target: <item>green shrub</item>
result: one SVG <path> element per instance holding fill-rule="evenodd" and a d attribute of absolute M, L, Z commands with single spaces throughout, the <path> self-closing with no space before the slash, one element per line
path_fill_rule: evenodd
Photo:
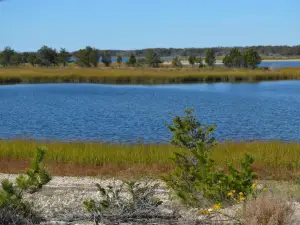
<path fill-rule="evenodd" d="M 0 194 L 0 213 L 8 214 L 6 216 L 0 215 L 1 220 L 7 219 L 7 225 L 12 218 L 14 222 L 17 218 L 19 219 L 23 217 L 23 223 L 13 223 L 15 224 L 27 224 L 28 221 L 32 221 L 32 223 L 36 222 L 39 219 L 37 215 L 32 209 L 32 205 L 28 202 L 24 201 L 23 196 L 25 192 L 33 193 L 36 192 L 42 188 L 44 184 L 48 183 L 52 179 L 48 172 L 44 169 L 43 162 L 47 149 L 38 147 L 35 155 L 32 161 L 31 167 L 28 169 L 25 175 L 20 175 L 16 180 L 16 184 L 11 183 L 8 179 L 3 180 L 1 185 Z M 24 221 L 27 221 L 26 223 Z"/>
<path fill-rule="evenodd" d="M 226 172 L 217 169 L 214 162 L 209 155 L 210 150 L 217 144 L 213 135 L 216 126 L 206 126 L 201 124 L 193 114 L 193 110 L 186 110 L 186 115 L 183 117 L 176 116 L 173 120 L 173 125 L 168 125 L 169 130 L 174 134 L 171 143 L 183 149 L 181 152 L 175 152 L 174 155 L 175 170 L 170 174 L 164 178 L 168 185 L 175 190 L 184 203 L 192 206 L 209 205 L 213 202 L 222 202 L 231 199 L 227 194 L 233 190 L 237 192 L 242 192 L 246 194 L 250 194 L 252 190 L 253 179 L 255 176 L 250 166 L 254 161 L 254 159 L 246 154 L 241 162 L 241 171 L 234 169 L 231 164 L 228 164 Z"/>

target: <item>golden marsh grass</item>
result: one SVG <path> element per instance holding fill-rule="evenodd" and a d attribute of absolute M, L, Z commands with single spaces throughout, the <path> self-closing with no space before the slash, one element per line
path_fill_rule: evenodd
<path fill-rule="evenodd" d="M 160 175 L 172 169 L 172 162 L 171 158 L 174 151 L 181 151 L 173 146 L 166 144 L 146 144 L 126 145 L 95 143 L 89 142 L 85 143 L 73 142 L 69 143 L 59 142 L 40 142 L 21 140 L 12 140 L 6 141 L 2 140 L 0 143 L 0 160 L 10 162 L 13 164 L 23 162 L 31 158 L 37 145 L 42 145 L 48 147 L 47 162 L 54 167 L 54 171 L 59 174 L 70 175 L 82 175 L 82 173 L 92 175 L 115 175 L 121 172 L 126 175 L 134 174 L 141 176 L 148 174 Z M 287 143 L 276 141 L 256 141 L 254 142 L 227 142 L 218 144 L 216 148 L 212 150 L 211 155 L 220 167 L 223 169 L 227 162 L 232 162 L 235 167 L 239 168 L 240 160 L 246 152 L 255 158 L 254 169 L 258 174 L 260 178 L 267 179 L 290 180 L 300 175 L 300 143 Z M 86 170 L 85 172 L 80 170 Z"/>
<path fill-rule="evenodd" d="M 200 69 L 196 68 L 184 68 L 180 69 L 170 68 L 159 68 L 155 69 L 147 68 L 80 68 L 76 67 L 56 68 L 43 68 L 23 67 L 21 68 L 0 68 L 0 84 L 7 84 L 30 83 L 91 83 L 114 84 L 161 84 L 184 83 L 218 82 L 251 82 L 273 80 L 296 80 L 300 79 L 300 68 L 283 68 L 277 71 L 250 70 L 242 69 L 228 69 L 223 67 L 211 69 L 209 68 Z"/>

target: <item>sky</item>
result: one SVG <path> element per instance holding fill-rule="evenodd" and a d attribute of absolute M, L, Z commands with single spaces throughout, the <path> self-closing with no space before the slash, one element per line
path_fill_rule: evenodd
<path fill-rule="evenodd" d="M 114 49 L 129 50 L 148 48 L 170 48 L 234 46 L 271 45 L 300 45 L 300 0 L 254 0 L 248 1 L 238 0 L 131 0 L 5 0 L 0 2 L 0 49 L 10 46 L 18 51 L 34 51 L 44 45 L 55 48 L 65 47 L 69 51 L 73 51 L 89 45 L 100 49 Z"/>

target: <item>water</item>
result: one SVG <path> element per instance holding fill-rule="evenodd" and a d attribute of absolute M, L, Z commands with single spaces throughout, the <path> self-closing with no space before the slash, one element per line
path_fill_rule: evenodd
<path fill-rule="evenodd" d="M 164 123 L 170 123 L 173 116 L 169 113 L 183 114 L 183 110 L 191 107 L 195 108 L 197 116 L 205 123 L 211 124 L 216 123 L 218 128 L 216 134 L 219 140 L 244 140 L 263 139 L 300 140 L 300 118 L 299 114 L 300 96 L 300 81 L 283 81 L 281 82 L 270 82 L 233 84 L 227 83 L 208 84 L 156 86 L 125 86 L 82 84 L 54 84 L 30 85 L 0 86 L 0 138 L 29 138 L 46 140 L 69 140 L 112 141 L 137 142 L 141 137 L 146 142 L 168 142 L 170 135 Z"/>

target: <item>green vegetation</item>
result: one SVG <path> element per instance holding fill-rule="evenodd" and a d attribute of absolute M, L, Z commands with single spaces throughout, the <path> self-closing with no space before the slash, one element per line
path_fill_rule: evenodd
<path fill-rule="evenodd" d="M 79 66 L 84 67 L 91 67 L 92 65 L 95 67 L 97 67 L 100 56 L 97 50 L 89 46 L 84 49 L 79 50 L 76 55 L 77 60 L 76 62 Z"/>
<path fill-rule="evenodd" d="M 206 63 L 209 67 L 213 67 L 215 65 L 216 61 L 215 51 L 212 49 L 208 49 L 206 53 L 205 61 Z"/>
<path fill-rule="evenodd" d="M 103 64 L 107 67 L 109 67 L 111 65 L 112 61 L 111 56 L 108 51 L 105 51 L 103 55 L 102 56 L 102 60 L 101 60 Z M 96 65 L 97 67 L 98 62 Z"/>
<path fill-rule="evenodd" d="M 243 54 L 237 49 L 239 48 L 233 48 L 230 52 L 229 54 L 224 57 L 223 62 L 226 67 L 232 68 L 243 68 L 241 67 L 255 69 L 261 62 L 261 58 L 258 53 L 254 49 L 250 49 L 243 53 Z"/>
<path fill-rule="evenodd" d="M 51 180 L 51 176 L 44 168 L 43 162 L 47 149 L 38 147 L 36 150 L 34 158 L 33 158 L 31 167 L 27 171 L 25 175 L 21 175 L 16 178 L 15 184 L 11 183 L 8 179 L 3 180 L 1 185 L 0 192 L 0 214 L 5 211 L 5 220 L 7 221 L 2 221 L 4 216 L 0 215 L 1 224 L 36 224 L 39 219 L 36 213 L 37 212 L 33 212 L 31 204 L 28 202 L 24 201 L 23 197 L 26 192 L 31 194 L 38 191 L 46 184 Z"/>
<path fill-rule="evenodd" d="M 152 50 L 151 49 L 149 50 L 148 51 L 145 58 L 146 58 L 147 64 L 151 67 L 155 68 L 159 68 L 159 66 L 162 62 L 158 54 Z"/>
<path fill-rule="evenodd" d="M 193 114 L 193 110 L 186 110 L 186 115 L 183 117 L 176 116 L 173 120 L 173 124 L 168 126 L 169 130 L 173 133 L 173 138 L 170 142 L 183 150 L 179 152 L 174 152 L 174 156 L 173 160 L 175 165 L 175 171 L 165 177 L 166 183 L 175 191 L 185 204 L 193 206 L 198 206 L 209 205 L 215 202 L 231 201 L 231 196 L 227 194 L 232 190 L 234 190 L 238 193 L 242 192 L 247 196 L 253 192 L 252 186 L 255 175 L 252 170 L 251 165 L 254 161 L 254 159 L 248 155 L 245 155 L 241 161 L 241 171 L 234 169 L 231 163 L 227 163 L 227 172 L 217 170 L 216 168 L 215 161 L 211 159 L 209 153 L 216 144 L 213 134 L 216 126 L 206 126 L 200 123 Z"/>

